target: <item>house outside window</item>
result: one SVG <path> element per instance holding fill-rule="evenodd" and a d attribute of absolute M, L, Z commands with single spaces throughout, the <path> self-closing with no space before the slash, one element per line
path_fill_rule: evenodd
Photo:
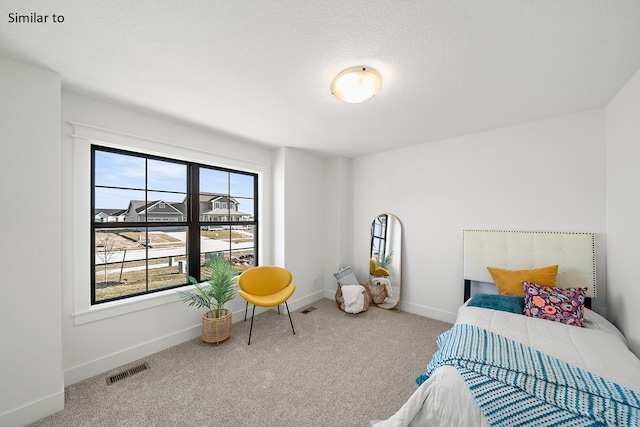
<path fill-rule="evenodd" d="M 92 189 L 91 305 L 188 285 L 188 274 L 202 280 L 206 274 L 202 266 L 213 254 L 223 254 L 239 272 L 254 265 L 257 258 L 257 175 L 250 173 L 99 146 L 92 146 Z M 220 208 L 227 204 L 233 208 Z"/>

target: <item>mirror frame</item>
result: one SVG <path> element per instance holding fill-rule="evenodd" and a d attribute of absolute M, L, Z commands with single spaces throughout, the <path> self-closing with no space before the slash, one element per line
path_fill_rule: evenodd
<path fill-rule="evenodd" d="M 396 215 L 389 213 L 381 213 L 375 217 L 371 224 L 369 262 L 370 260 L 369 279 L 370 290 L 375 277 L 380 277 L 381 275 L 374 275 L 371 269 L 372 259 L 376 259 L 376 267 L 377 267 L 381 251 L 385 262 L 382 262 L 382 276 L 387 277 L 391 283 L 392 294 L 392 298 L 387 298 L 381 303 L 374 303 L 379 307 L 386 309 L 399 309 L 402 283 L 402 250 L 403 230 L 402 223 Z M 386 271 L 390 276 L 383 276 Z M 384 221 L 379 220 L 384 217 Z"/>

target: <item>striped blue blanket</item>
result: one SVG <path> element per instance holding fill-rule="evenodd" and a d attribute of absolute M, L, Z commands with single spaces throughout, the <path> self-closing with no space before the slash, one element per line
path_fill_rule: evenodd
<path fill-rule="evenodd" d="M 415 378 L 418 386 L 427 380 L 436 368 L 445 365 L 455 366 L 469 388 L 490 425 L 499 426 L 640 426 L 640 394 L 504 337 L 472 325 L 458 324 L 438 337 L 439 351 L 435 353 L 427 368 L 427 372 Z"/>

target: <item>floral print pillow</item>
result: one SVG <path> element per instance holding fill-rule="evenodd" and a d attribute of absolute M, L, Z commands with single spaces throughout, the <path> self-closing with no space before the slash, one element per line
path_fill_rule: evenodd
<path fill-rule="evenodd" d="M 587 288 L 552 288 L 538 285 L 532 282 L 522 281 L 524 289 L 524 314 L 528 316 L 550 320 L 580 327 L 583 327 L 585 297 Z"/>

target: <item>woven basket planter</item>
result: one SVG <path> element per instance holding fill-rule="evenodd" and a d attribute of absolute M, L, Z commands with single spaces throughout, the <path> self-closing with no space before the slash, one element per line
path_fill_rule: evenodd
<path fill-rule="evenodd" d="M 205 313 L 202 318 L 202 341 L 208 343 L 216 343 L 216 344 L 229 338 L 231 334 L 232 322 L 232 313 L 227 309 L 222 309 L 222 317 L 215 317 L 215 311 L 213 310 Z"/>

